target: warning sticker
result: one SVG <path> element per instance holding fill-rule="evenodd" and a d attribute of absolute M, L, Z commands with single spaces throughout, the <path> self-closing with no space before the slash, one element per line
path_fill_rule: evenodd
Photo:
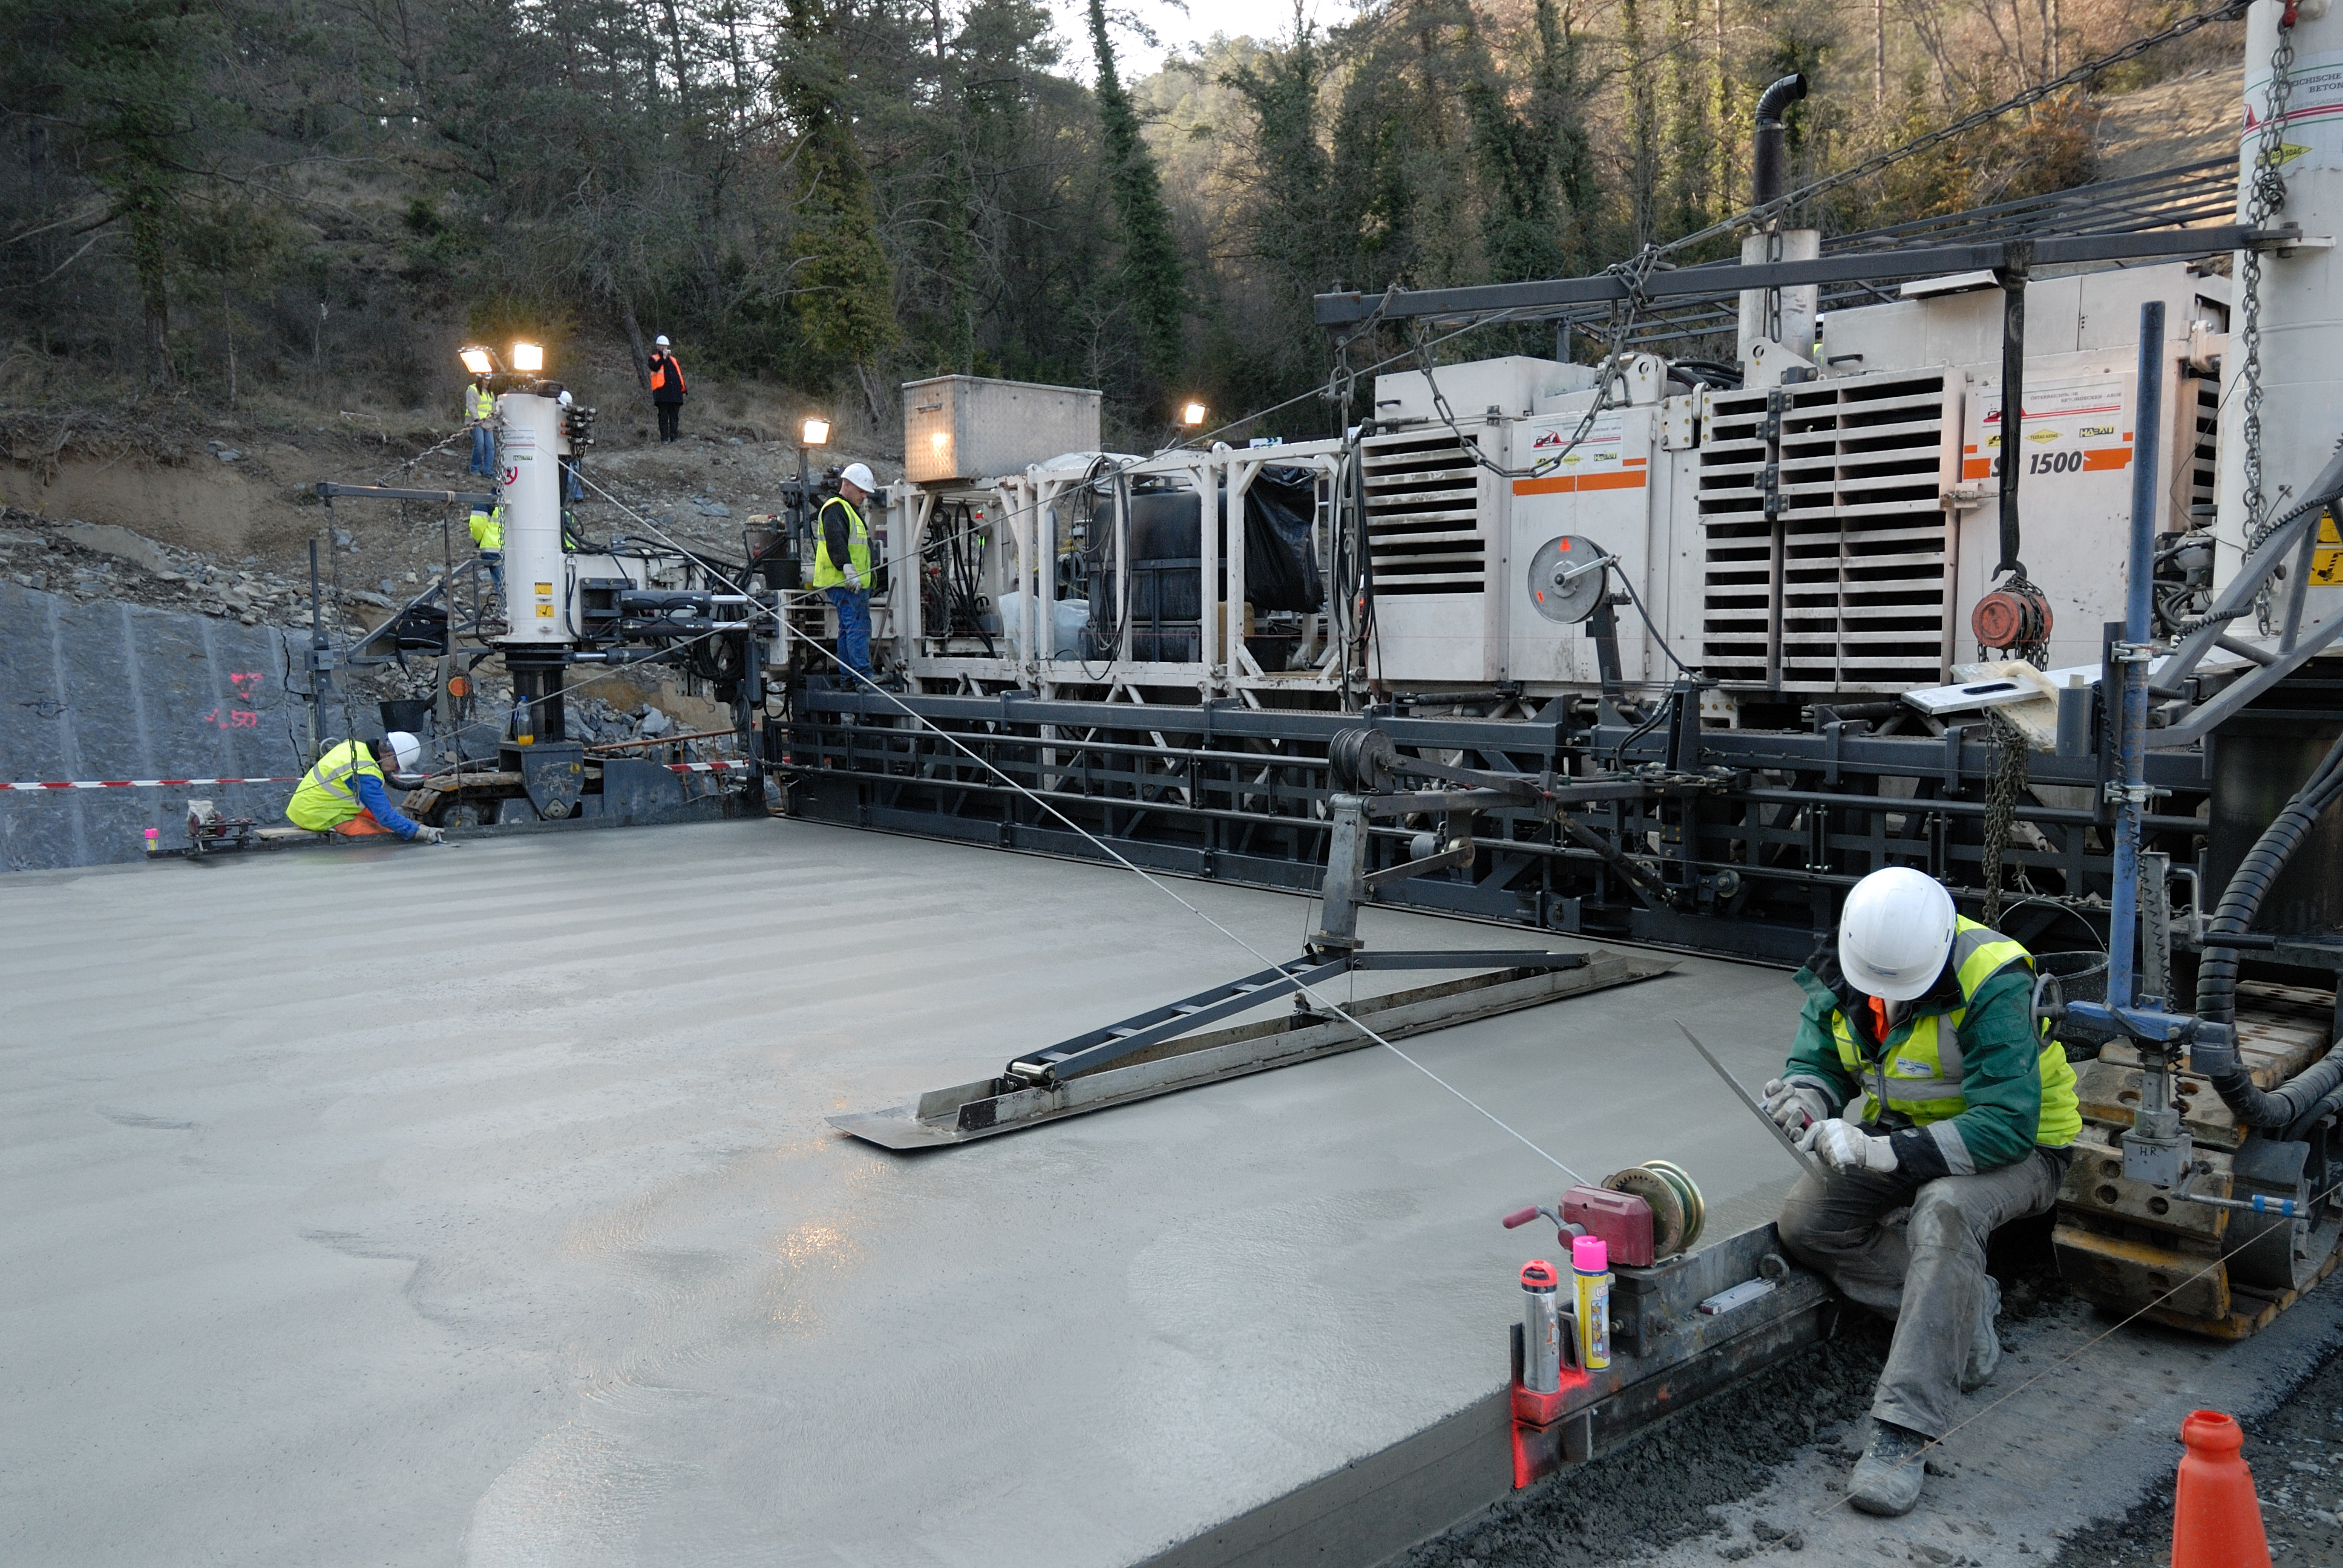
<path fill-rule="evenodd" d="M 2132 457 L 2132 437 L 2124 383 L 2117 378 L 2094 377 L 2026 387 L 2018 441 L 2026 477 L 2127 469 Z M 2001 397 L 1997 389 L 1984 389 L 1971 404 L 1977 412 L 1972 440 L 1965 446 L 1962 472 L 1965 481 L 1999 477 L 2003 439 Z"/>
<path fill-rule="evenodd" d="M 1570 439 L 1579 427 L 1575 417 L 1564 426 L 1540 433 L 1532 443 L 1534 460 L 1546 472 L 1574 472 L 1589 470 L 1601 466 L 1618 466 L 1622 454 L 1623 413 L 1613 411 L 1597 416 L 1584 437 L 1573 447 Z"/>
<path fill-rule="evenodd" d="M 536 607 L 536 614 L 538 618 L 552 618 L 554 615 L 554 608 L 549 605 L 541 604 Z"/>
<path fill-rule="evenodd" d="M 2343 529 L 2339 529 L 2336 515 L 2331 509 L 2321 518 L 2308 580 L 2316 586 L 2343 586 Z"/>
<path fill-rule="evenodd" d="M 2289 73 L 2290 88 L 2287 114 L 2278 146 L 2268 156 L 2269 162 L 2289 176 L 2311 168 L 2334 168 L 2339 162 L 2337 122 L 2343 117 L 2343 53 L 2329 50 L 2312 54 L 2297 60 Z M 2241 144 L 2247 149 L 2257 149 L 2268 113 L 2270 77 L 2266 74 L 2246 84 Z"/>
<path fill-rule="evenodd" d="M 1597 415 L 1584 437 L 1572 444 L 1584 415 L 1556 415 L 1554 427 L 1539 431 L 1530 444 L 1531 476 L 1514 479 L 1512 490 L 1516 497 L 1639 488 L 1647 484 L 1648 458 L 1624 457 L 1624 411 L 1615 410 Z M 1635 444 L 1640 449 L 1647 440 L 1648 430 Z"/>

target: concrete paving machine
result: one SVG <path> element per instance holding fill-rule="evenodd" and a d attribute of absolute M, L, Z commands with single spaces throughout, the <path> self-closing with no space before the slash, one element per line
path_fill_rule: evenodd
<path fill-rule="evenodd" d="M 653 821 L 765 808 L 752 720 L 766 704 L 766 672 L 785 636 L 786 562 L 771 530 L 743 538 L 744 559 L 726 561 L 686 547 L 638 518 L 639 536 L 588 540 L 573 510 L 588 498 L 584 465 L 594 438 L 595 410 L 578 404 L 546 373 L 541 346 L 516 343 L 508 369 L 484 346 L 462 348 L 463 361 L 494 393 L 495 482 L 479 494 L 317 482 L 317 498 L 410 501 L 483 512 L 496 518 L 498 548 L 465 559 L 393 611 L 376 631 L 351 643 L 333 638 L 315 612 L 307 667 L 313 749 L 334 722 L 336 672 L 417 652 L 437 658 L 435 700 L 418 705 L 412 728 L 430 730 L 437 766 L 411 779 L 405 809 L 429 825 Z M 732 730 L 590 748 L 568 736 L 568 697 L 603 673 L 637 665 L 672 669 L 732 710 Z M 513 687 L 508 711 L 485 725 L 475 722 L 474 669 L 499 656 Z M 678 740 L 731 741 L 731 757 L 677 762 L 664 757 Z M 800 509 L 811 488 L 802 474 L 792 489 Z"/>
<path fill-rule="evenodd" d="M 1520 357 L 1407 368 L 1335 381 L 1346 412 L 1341 437 L 1125 457 L 1099 451 L 1094 396 L 955 378 L 922 385 L 912 478 L 891 488 L 884 522 L 900 570 L 883 606 L 881 654 L 901 693 L 846 689 L 817 660 L 799 664 L 767 749 L 800 816 L 1177 871 L 1307 890 L 1355 829 L 1371 899 L 1572 933 L 1796 963 L 1833 928 L 1843 890 L 1879 866 L 1916 865 L 2038 955 L 2038 1008 L 2078 1060 L 2088 1128 L 2059 1211 L 2059 1266 L 2084 1295 L 2215 1336 L 2249 1334 L 2335 1264 L 2336 975 L 2343 957 L 2343 827 L 2325 810 L 2343 779 L 2343 544 L 2330 503 L 2343 488 L 2343 347 L 2334 237 L 2343 218 L 2343 16 L 2258 0 L 2250 9 L 2240 157 L 1847 237 L 1788 226 L 1785 192 L 1763 187 L 1740 260 L 1489 287 L 1319 296 L 1315 311 L 1345 354 L 1418 322 L 1548 321 L 1612 346 L 1599 367 Z M 1436 809 L 1347 821 L 1337 756 L 1364 730 L 1406 764 L 1535 782 L 1473 817 L 1468 855 L 1403 876 Z"/>

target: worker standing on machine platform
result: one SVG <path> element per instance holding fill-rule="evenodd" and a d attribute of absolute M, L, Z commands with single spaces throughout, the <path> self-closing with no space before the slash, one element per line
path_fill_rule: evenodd
<path fill-rule="evenodd" d="M 480 561 L 487 566 L 500 597 L 503 586 L 502 569 L 502 534 L 505 508 L 501 504 L 491 506 L 474 504 L 469 516 L 469 531 L 478 550 Z"/>
<path fill-rule="evenodd" d="M 387 753 L 399 771 L 412 770 L 422 754 L 418 739 L 409 732 L 393 731 L 379 744 L 347 740 L 327 749 L 297 786 L 286 812 L 287 819 L 302 829 L 349 837 L 394 834 L 405 839 L 437 843 L 444 839 L 442 829 L 416 822 L 403 814 L 391 803 L 377 757 Z"/>
<path fill-rule="evenodd" d="M 1892 1346 L 1873 1399 L 1874 1433 L 1849 1482 L 1848 1501 L 1867 1513 L 1900 1516 L 1916 1506 L 1924 1481 L 1923 1449 L 1951 1428 L 1957 1394 L 1984 1386 L 1998 1362 L 1999 1285 L 1986 1272 L 1986 1241 L 1996 1228 L 2054 1206 L 2081 1128 L 2074 1074 L 2061 1046 L 2036 1030 L 2031 1009 L 2033 959 L 2019 943 L 1957 914 L 1947 890 L 1920 870 L 1898 867 L 1871 873 L 1848 894 L 1835 950 L 1821 950 L 1796 977 L 1808 997 L 1784 1075 L 1765 1085 L 1765 1110 L 1833 1171 L 1825 1181 L 1809 1174 L 1785 1199 L 1778 1227 L 1785 1246 L 1855 1302 L 1896 1320 Z M 1908 1228 L 1890 1228 L 1887 1216 L 1909 1206 Z"/>
<path fill-rule="evenodd" d="M 472 444 L 468 473 L 492 479 L 496 475 L 496 449 L 493 426 L 495 397 L 489 387 L 488 372 L 475 374 L 464 392 L 465 414 L 471 427 Z"/>
<path fill-rule="evenodd" d="M 659 438 L 663 444 L 679 439 L 679 410 L 688 393 L 680 366 L 672 354 L 669 337 L 659 336 L 648 363 L 648 382 L 658 416 Z"/>
<path fill-rule="evenodd" d="M 868 528 L 861 508 L 878 485 L 868 466 L 854 462 L 840 473 L 839 494 L 825 500 L 817 518 L 812 586 L 822 591 L 838 613 L 838 658 L 867 681 L 871 679 L 870 594 L 872 570 Z"/>

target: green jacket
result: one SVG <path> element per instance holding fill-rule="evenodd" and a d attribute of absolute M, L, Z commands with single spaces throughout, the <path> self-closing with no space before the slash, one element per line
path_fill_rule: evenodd
<path fill-rule="evenodd" d="M 2025 1157 L 2039 1141 L 2045 1107 L 2044 1043 L 2035 1031 L 2031 1013 L 2032 970 L 2021 962 L 1995 973 L 1981 983 L 1953 1031 L 1960 1055 L 1959 1091 L 1966 1108 L 1939 1124 L 1946 1132 L 1901 1125 L 1890 1133 L 1900 1168 L 1921 1181 L 1953 1172 L 1964 1161 L 1977 1172 L 2006 1166 Z M 1864 1059 L 1876 1062 L 1889 1049 L 1875 1035 L 1868 1000 L 1843 978 L 1828 944 L 1795 978 L 1807 996 L 1783 1077 L 1814 1085 L 1824 1092 L 1835 1114 L 1861 1099 L 1865 1086 L 1845 1070 L 1834 1032 L 1834 1016 L 1844 1012 Z M 1912 1015 L 1888 1032 L 1891 1043 L 1907 1036 L 1914 1020 L 1931 1013 L 1947 1016 L 1962 1007 L 1960 986 L 1949 969 L 1930 991 L 1914 1002 Z M 2072 1102 L 2071 1073 L 2062 1071 L 2064 1095 L 2066 1110 Z"/>

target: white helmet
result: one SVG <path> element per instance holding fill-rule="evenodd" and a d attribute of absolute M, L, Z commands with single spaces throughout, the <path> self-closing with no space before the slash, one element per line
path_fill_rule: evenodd
<path fill-rule="evenodd" d="M 840 473 L 840 482 L 852 484 L 866 494 L 874 493 L 878 487 L 878 484 L 870 469 L 864 464 L 859 462 L 848 465 Z"/>
<path fill-rule="evenodd" d="M 655 347 L 665 348 L 670 347 L 669 340 L 666 336 L 662 335 L 655 337 Z"/>
<path fill-rule="evenodd" d="M 411 732 L 393 731 L 387 735 L 384 746 L 394 755 L 396 770 L 402 773 L 411 772 L 420 759 L 421 749 L 419 739 Z"/>
<path fill-rule="evenodd" d="M 1951 950 L 1955 938 L 1956 913 L 1951 896 L 1936 879 L 1910 867 L 1889 867 L 1863 878 L 1847 895 L 1839 924 L 1838 950 L 1840 967 L 1847 980 L 1865 993 L 1890 1001 L 1911 1000 L 1933 987 Z"/>

